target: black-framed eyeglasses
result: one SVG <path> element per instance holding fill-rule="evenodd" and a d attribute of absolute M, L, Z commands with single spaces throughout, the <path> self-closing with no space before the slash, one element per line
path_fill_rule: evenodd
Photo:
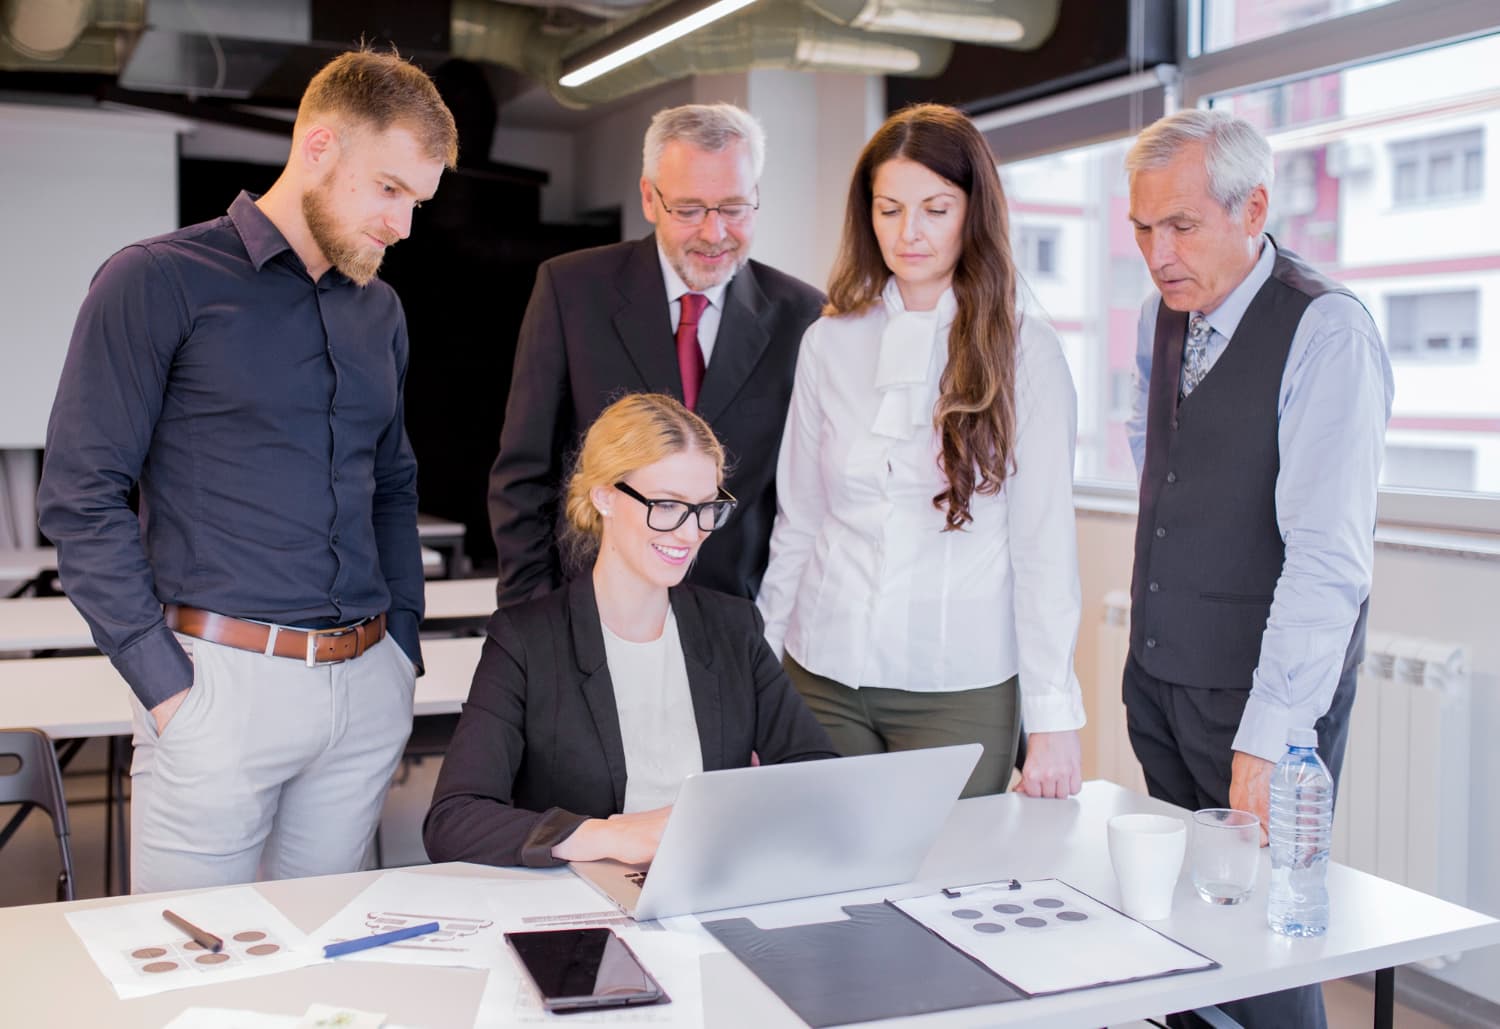
<path fill-rule="evenodd" d="M 739 202 L 725 203 L 714 206 L 688 205 L 669 206 L 659 188 L 653 182 L 653 189 L 658 197 L 662 208 L 678 222 L 687 225 L 701 225 L 705 220 L 709 212 L 716 212 L 722 221 L 731 224 L 737 224 L 742 222 L 759 208 L 758 195 L 755 202 Z"/>
<path fill-rule="evenodd" d="M 671 532 L 683 525 L 690 516 L 695 516 L 700 531 L 711 532 L 723 527 L 739 502 L 721 487 L 719 498 L 701 503 L 691 503 L 674 499 L 655 499 L 646 497 L 622 481 L 614 484 L 616 489 L 638 501 L 647 508 L 646 519 L 649 528 L 658 532 Z"/>

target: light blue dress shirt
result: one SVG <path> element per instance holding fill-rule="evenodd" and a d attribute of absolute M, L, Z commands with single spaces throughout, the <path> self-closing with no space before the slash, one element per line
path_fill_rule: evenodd
<path fill-rule="evenodd" d="M 1312 726 L 1330 707 L 1358 610 L 1371 590 L 1378 477 L 1395 386 L 1388 354 L 1367 311 L 1358 301 L 1341 294 L 1325 294 L 1311 302 L 1293 335 L 1281 382 L 1278 406 L 1279 469 L 1274 501 L 1285 553 L 1247 703 L 1233 748 L 1274 762 L 1284 753 L 1287 728 Z M 1267 239 L 1252 271 L 1213 312 L 1203 312 L 1213 328 L 1208 347 L 1209 369 L 1222 355 L 1256 293 L 1271 275 L 1276 247 Z M 1133 410 L 1126 427 L 1139 479 L 1144 462 L 1147 408 L 1159 295 L 1154 293 L 1143 305 L 1139 323 Z"/>

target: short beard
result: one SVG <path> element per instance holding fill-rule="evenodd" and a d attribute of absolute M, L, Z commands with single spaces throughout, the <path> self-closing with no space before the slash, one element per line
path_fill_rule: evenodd
<path fill-rule="evenodd" d="M 327 198 L 329 190 L 326 182 L 302 194 L 302 206 L 304 218 L 315 243 L 329 262 L 358 286 L 364 287 L 375 278 L 382 264 L 384 251 L 373 252 L 362 249 L 342 236 L 329 207 Z"/>
<path fill-rule="evenodd" d="M 715 288 L 730 279 L 748 259 L 747 248 L 741 245 L 736 248 L 732 265 L 725 269 L 722 278 L 714 282 L 706 282 L 697 281 L 691 263 L 691 255 L 685 247 L 673 252 L 663 245 L 662 249 L 667 253 L 668 262 L 691 291 L 700 292 Z"/>

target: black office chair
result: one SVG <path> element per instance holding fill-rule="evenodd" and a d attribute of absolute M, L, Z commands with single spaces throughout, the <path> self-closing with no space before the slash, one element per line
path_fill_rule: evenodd
<path fill-rule="evenodd" d="M 50 813 L 61 856 L 62 868 L 58 876 L 57 900 L 74 899 L 74 880 L 69 840 L 69 828 L 61 775 L 55 751 L 50 738 L 39 729 L 0 729 L 0 805 L 21 805 L 0 832 L 0 850 L 9 841 L 34 806 Z"/>

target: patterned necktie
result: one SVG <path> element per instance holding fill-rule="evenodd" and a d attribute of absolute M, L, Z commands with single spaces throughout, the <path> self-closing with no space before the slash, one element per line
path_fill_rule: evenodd
<path fill-rule="evenodd" d="M 1197 386 L 1208 372 L 1208 345 L 1212 330 L 1207 320 L 1200 314 L 1194 314 L 1191 318 L 1184 352 L 1182 373 L 1180 387 L 1180 396 L 1185 399 Z"/>
<path fill-rule="evenodd" d="M 676 335 L 676 349 L 682 380 L 684 405 L 691 410 L 695 409 L 705 370 L 705 364 L 697 330 L 703 312 L 707 304 L 707 298 L 704 294 L 690 292 L 681 296 L 681 313 Z"/>

